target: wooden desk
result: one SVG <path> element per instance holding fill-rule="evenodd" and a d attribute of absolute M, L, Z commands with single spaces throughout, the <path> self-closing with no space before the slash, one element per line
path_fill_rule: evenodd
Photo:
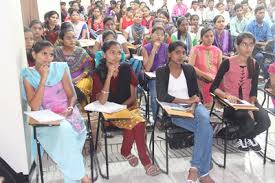
<path fill-rule="evenodd" d="M 118 112 L 112 113 L 102 113 L 104 120 L 108 121 L 117 120 L 129 120 L 131 117 L 130 111 L 128 109 L 124 109 L 124 110 Z"/>

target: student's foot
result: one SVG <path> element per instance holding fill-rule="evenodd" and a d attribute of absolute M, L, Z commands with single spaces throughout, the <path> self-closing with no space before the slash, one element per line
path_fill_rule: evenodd
<path fill-rule="evenodd" d="M 157 166 L 152 164 L 148 164 L 150 165 L 147 165 L 144 167 L 146 171 L 146 174 L 150 176 L 155 176 L 160 174 L 161 172 L 160 168 Z"/>
<path fill-rule="evenodd" d="M 197 168 L 193 167 L 192 166 L 189 170 L 189 173 L 187 179 L 187 183 L 196 183 L 198 179 L 198 172 Z"/>
<path fill-rule="evenodd" d="M 261 151 L 261 147 L 260 146 L 255 140 L 256 139 L 250 138 L 252 139 L 246 139 L 248 147 L 252 149 L 253 151 L 257 152 Z"/>
<path fill-rule="evenodd" d="M 249 146 L 248 148 L 246 139 L 237 139 L 237 140 L 234 146 L 240 150 L 241 151 L 249 151 Z"/>
<path fill-rule="evenodd" d="M 199 183 L 215 183 L 215 181 L 209 176 L 211 175 L 205 175 L 207 176 L 200 177 L 199 181 L 201 182 Z"/>
<path fill-rule="evenodd" d="M 137 166 L 139 161 L 138 160 L 138 159 L 135 155 L 131 154 L 129 154 L 126 158 L 125 156 L 126 161 L 127 159 L 129 163 L 132 167 L 136 167 Z"/>
<path fill-rule="evenodd" d="M 92 183 L 91 179 L 86 175 L 87 176 L 85 176 L 82 178 L 81 183 Z"/>

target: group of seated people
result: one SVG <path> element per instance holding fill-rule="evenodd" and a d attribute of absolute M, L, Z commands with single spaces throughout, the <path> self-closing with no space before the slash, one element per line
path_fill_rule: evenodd
<path fill-rule="evenodd" d="M 150 158 L 145 139 L 146 131 L 146 121 L 141 114 L 137 101 L 137 88 L 139 81 L 131 65 L 127 63 L 133 57 L 128 47 L 130 43 L 139 46 L 144 72 L 156 72 L 156 79 L 147 81 L 151 99 L 151 105 L 154 122 L 158 123 L 159 119 L 157 112 L 157 100 L 165 102 L 191 105 L 194 109 L 194 119 L 174 117 L 171 120 L 173 124 L 194 132 L 194 147 L 187 182 L 192 183 L 198 180 L 203 183 L 214 183 L 210 175 L 212 151 L 213 129 L 210 122 L 209 109 L 213 103 L 210 92 L 233 103 L 241 100 L 245 100 L 257 106 L 260 110 L 251 112 L 245 111 L 237 111 L 230 108 L 224 108 L 224 116 L 234 122 L 239 128 L 236 146 L 241 151 L 255 150 L 260 151 L 261 147 L 255 140 L 256 136 L 268 129 L 270 122 L 269 116 L 257 101 L 257 89 L 260 67 L 263 71 L 265 80 L 270 76 L 271 86 L 275 90 L 275 63 L 266 68 L 259 51 L 254 51 L 266 45 L 272 39 L 270 26 L 264 21 L 265 13 L 265 6 L 256 6 L 254 13 L 256 18 L 246 25 L 231 25 L 229 31 L 225 27 L 226 16 L 220 14 L 213 17 L 214 27 L 210 26 L 203 27 L 199 22 L 200 16 L 195 13 L 191 15 L 190 21 L 186 16 L 176 16 L 175 24 L 169 23 L 170 17 L 166 10 L 159 10 L 156 17 L 147 19 L 151 9 L 147 7 L 133 9 L 127 8 L 126 14 L 122 16 L 122 24 L 117 27 L 112 8 L 108 11 L 110 16 L 103 17 L 102 9 L 97 6 L 93 7 L 94 16 L 91 23 L 86 27 L 85 17 L 79 10 L 79 3 L 75 3 L 75 7 L 71 8 L 69 17 L 63 17 L 65 22 L 59 26 L 57 22 L 59 17 L 57 12 L 51 11 L 45 14 L 45 24 L 35 19 L 31 22 L 29 28 L 25 28 L 25 42 L 29 67 L 22 70 L 21 74 L 24 91 L 23 96 L 33 110 L 49 109 L 56 113 L 63 115 L 66 119 L 57 127 L 38 128 L 38 139 L 45 150 L 56 163 L 64 175 L 65 183 L 80 182 L 86 183 L 91 181 L 85 173 L 84 162 L 82 152 L 86 136 L 86 128 L 79 109 L 75 104 L 79 103 L 83 106 L 97 100 L 103 105 L 108 101 L 126 105 L 131 113 L 131 119 L 127 123 L 111 122 L 114 126 L 123 129 L 123 140 L 120 154 L 134 167 L 141 161 L 147 175 L 155 176 L 161 173 L 159 167 L 153 164 Z M 96 38 L 94 47 L 86 49 L 79 47 L 78 39 L 89 38 L 91 31 Z M 236 4 L 234 10 L 237 24 L 244 18 L 243 8 L 242 4 Z M 131 152 L 134 142 L 137 148 L 138 158 Z M 233 36 L 231 27 L 237 28 L 237 34 Z M 102 22 L 98 22 L 97 12 L 100 14 Z M 177 0 L 177 6 L 182 6 L 182 1 Z M 88 30 L 98 26 L 97 30 Z"/>

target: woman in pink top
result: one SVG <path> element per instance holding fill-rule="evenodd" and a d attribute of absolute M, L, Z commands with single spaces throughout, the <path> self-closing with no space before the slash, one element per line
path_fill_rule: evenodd
<path fill-rule="evenodd" d="M 186 13 L 188 8 L 187 8 L 186 4 L 183 3 L 182 0 L 176 0 L 176 4 L 174 6 L 172 10 L 172 13 L 171 13 L 173 21 L 174 21 L 174 18 L 176 22 L 177 17 L 184 16 L 185 16 Z"/>
<path fill-rule="evenodd" d="M 270 75 L 271 88 L 274 92 L 275 90 L 275 62 L 273 62 L 269 67 L 268 71 Z M 275 109 L 275 98 L 272 98 L 272 101 Z"/>
<path fill-rule="evenodd" d="M 212 29 L 210 28 L 203 28 L 201 31 L 201 36 L 202 44 L 193 47 L 190 53 L 189 59 L 189 63 L 194 66 L 197 76 L 199 77 L 198 82 L 200 90 L 202 94 L 204 103 L 207 107 L 211 107 L 212 102 L 212 98 L 209 92 L 209 89 L 211 85 L 211 83 L 214 79 L 220 64 L 221 64 L 222 58 L 222 53 L 218 47 L 212 45 L 214 41 L 214 33 Z"/>

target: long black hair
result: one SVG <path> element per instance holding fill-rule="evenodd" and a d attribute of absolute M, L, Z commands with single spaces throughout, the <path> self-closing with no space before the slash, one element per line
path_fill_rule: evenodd
<path fill-rule="evenodd" d="M 106 63 L 106 58 L 102 58 L 100 61 L 100 63 L 98 67 L 97 67 L 95 71 L 98 75 L 102 83 L 104 83 L 104 80 L 105 82 L 107 76 L 108 70 Z M 105 54 L 112 46 L 116 45 L 120 45 L 119 46 L 121 45 L 115 40 L 110 40 L 105 42 L 104 41 L 102 48 L 102 50 Z"/>
<path fill-rule="evenodd" d="M 178 28 L 177 35 L 177 39 L 180 40 L 181 35 L 181 31 L 180 33 L 179 28 L 181 24 L 183 21 L 187 21 L 188 22 L 187 18 L 185 17 L 179 17 L 177 20 L 177 30 Z"/>
<path fill-rule="evenodd" d="M 252 36 L 254 35 L 248 32 L 244 32 L 244 33 L 239 34 L 236 39 L 236 41 L 235 41 L 237 46 L 238 46 L 242 43 L 243 39 L 247 38 L 253 40 L 254 45 L 256 42 L 256 40 L 254 36 Z M 255 68 L 254 61 L 252 57 L 253 56 L 249 56 L 247 59 L 247 66 L 248 74 L 248 78 L 251 79 L 254 72 L 255 72 Z"/>

